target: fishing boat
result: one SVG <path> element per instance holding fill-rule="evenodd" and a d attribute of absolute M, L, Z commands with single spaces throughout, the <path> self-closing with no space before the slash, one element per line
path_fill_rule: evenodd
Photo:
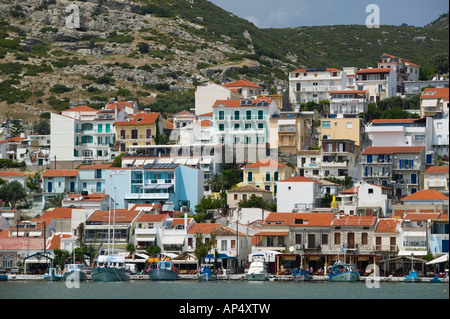
<path fill-rule="evenodd" d="M 148 274 L 151 280 L 156 281 L 168 281 L 177 280 L 178 278 L 178 271 L 174 266 L 172 261 L 168 260 L 160 260 L 155 263 L 151 264 Z"/>
<path fill-rule="evenodd" d="M 56 268 L 49 268 L 49 272 L 45 274 L 44 275 L 44 281 L 49 281 L 53 282 L 57 281 L 61 281 L 63 277 L 62 275 L 57 273 L 56 270 Z"/>
<path fill-rule="evenodd" d="M 246 273 L 246 277 L 248 281 L 264 281 L 268 280 L 270 275 L 268 272 L 266 264 L 263 255 L 254 255 L 251 263 Z"/>
<path fill-rule="evenodd" d="M 124 256 L 116 255 L 100 255 L 96 262 L 96 268 L 92 269 L 91 275 L 93 281 L 109 282 L 124 281 L 129 281 L 130 275 L 125 265 L 125 260 Z"/>
<path fill-rule="evenodd" d="M 436 275 L 434 277 L 430 279 L 430 283 L 441 283 L 442 281 L 440 277 Z"/>
<path fill-rule="evenodd" d="M 291 272 L 292 275 L 295 282 L 310 281 L 312 280 L 312 276 L 313 276 L 311 272 L 305 269 L 301 268 L 294 268 Z"/>
<path fill-rule="evenodd" d="M 214 266 L 210 265 L 204 265 L 201 269 L 199 273 L 197 273 L 197 279 L 201 281 L 213 281 L 217 280 L 217 274 L 215 270 Z"/>
<path fill-rule="evenodd" d="M 423 281 L 419 278 L 416 270 L 415 269 L 411 269 L 408 275 L 404 277 L 404 281 L 406 282 L 410 282 L 415 283 Z"/>
<path fill-rule="evenodd" d="M 360 276 L 355 264 L 348 264 L 341 262 L 336 262 L 335 264 L 329 267 L 331 271 L 331 272 L 327 274 L 329 280 L 335 282 L 353 282 L 359 280 Z"/>
<path fill-rule="evenodd" d="M 107 254 L 98 256 L 96 263 L 96 268 L 92 269 L 91 276 L 93 281 L 108 282 L 129 281 L 130 274 L 125 264 L 125 257 L 120 255 L 114 255 L 115 237 L 114 235 L 116 210 L 114 205 L 112 236 L 110 235 L 111 221 L 111 195 L 110 197 L 109 211 L 108 222 L 108 247 Z M 112 254 L 110 254 L 110 245 L 111 237 L 112 237 Z"/>
<path fill-rule="evenodd" d="M 63 278 L 66 282 L 66 280 L 71 280 L 72 278 L 75 280 L 81 281 L 85 281 L 87 278 L 86 269 L 85 269 L 83 264 L 66 264 L 63 273 Z"/>

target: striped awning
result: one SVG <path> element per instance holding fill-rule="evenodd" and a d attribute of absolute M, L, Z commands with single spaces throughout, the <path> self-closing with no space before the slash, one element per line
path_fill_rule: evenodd
<path fill-rule="evenodd" d="M 258 233 L 257 233 L 253 236 L 287 236 L 288 234 L 288 232 L 260 232 Z"/>

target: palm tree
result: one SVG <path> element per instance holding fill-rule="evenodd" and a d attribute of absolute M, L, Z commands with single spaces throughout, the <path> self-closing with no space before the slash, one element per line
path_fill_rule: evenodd
<path fill-rule="evenodd" d="M 212 191 L 217 192 L 221 192 L 223 188 L 224 182 L 223 175 L 221 174 L 212 174 L 209 178 L 207 182 L 207 184 L 211 189 Z"/>

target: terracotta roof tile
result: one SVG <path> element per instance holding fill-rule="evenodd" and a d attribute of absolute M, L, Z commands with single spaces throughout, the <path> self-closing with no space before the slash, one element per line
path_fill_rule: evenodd
<path fill-rule="evenodd" d="M 257 106 L 258 101 L 259 102 L 268 102 L 269 104 L 273 102 L 273 100 L 269 98 L 265 97 L 260 97 L 262 98 L 252 99 L 248 99 L 252 101 L 252 105 L 245 104 L 247 105 L 241 105 L 241 101 L 246 101 L 241 99 L 225 100 L 216 100 L 212 107 L 214 108 L 220 105 L 222 105 L 226 107 L 263 107 L 265 106 Z"/>
<path fill-rule="evenodd" d="M 88 106 L 84 105 L 80 105 L 72 108 L 67 109 L 61 112 L 92 112 L 97 113 L 97 110 L 94 109 Z"/>
<path fill-rule="evenodd" d="M 360 154 L 365 155 L 371 155 L 392 154 L 399 154 L 420 153 L 424 148 L 424 146 L 398 146 L 394 147 L 378 146 L 369 146 Z"/>
<path fill-rule="evenodd" d="M 425 171 L 425 173 L 449 173 L 449 166 L 429 166 Z"/>
<path fill-rule="evenodd" d="M 403 220 L 422 221 L 426 221 L 429 219 L 431 220 L 436 219 L 442 214 L 438 213 L 433 213 L 429 212 L 431 213 L 407 213 L 403 218 Z"/>
<path fill-rule="evenodd" d="M 315 180 L 311 179 L 307 177 L 301 176 L 295 176 L 279 181 L 280 182 L 307 182 L 312 183 L 321 184 L 321 183 Z"/>
<path fill-rule="evenodd" d="M 260 168 L 264 167 L 273 168 L 285 168 L 289 166 L 287 166 L 274 160 L 270 159 L 264 159 L 247 165 L 243 167 L 244 169 L 251 168 Z"/>
<path fill-rule="evenodd" d="M 84 165 L 79 167 L 79 169 L 107 169 L 111 167 L 113 165 L 111 164 L 95 164 L 91 165 Z"/>
<path fill-rule="evenodd" d="M 159 116 L 160 116 L 160 113 L 137 113 L 133 118 L 132 120 L 128 121 L 118 121 L 113 124 L 115 125 L 143 125 L 154 124 Z"/>
<path fill-rule="evenodd" d="M 344 215 L 346 216 L 342 216 L 339 218 L 335 218 L 332 223 L 333 226 L 374 226 L 376 222 L 377 218 L 374 216 L 354 216 Z"/>
<path fill-rule="evenodd" d="M 231 87 L 251 87 L 258 88 L 262 89 L 262 87 L 256 84 L 249 81 L 243 80 L 240 80 L 229 83 L 221 85 L 228 88 Z"/>
<path fill-rule="evenodd" d="M 399 232 L 398 225 L 400 225 L 401 221 L 400 219 L 392 218 L 380 218 L 378 221 L 377 227 L 375 231 L 377 233 L 397 233 Z"/>
<path fill-rule="evenodd" d="M 42 176 L 45 177 L 74 177 L 78 175 L 78 170 L 46 170 Z"/>
<path fill-rule="evenodd" d="M 280 221 L 282 225 L 299 225 L 295 222 L 301 220 L 303 221 L 302 226 L 310 226 L 308 227 L 316 226 L 330 226 L 332 221 L 334 217 L 334 213 L 291 213 L 271 212 L 266 218 L 263 223 L 264 225 L 275 224 Z"/>
<path fill-rule="evenodd" d="M 198 233 L 205 234 L 210 234 L 219 227 L 221 226 L 221 224 L 215 223 L 196 223 L 189 229 L 187 233 L 190 234 L 194 234 Z"/>
<path fill-rule="evenodd" d="M 415 193 L 405 197 L 400 200 L 405 201 L 414 201 L 433 200 L 449 200 L 449 197 L 446 196 L 440 192 L 439 192 L 435 190 L 422 190 Z"/>
<path fill-rule="evenodd" d="M 361 74 L 376 73 L 390 73 L 392 69 L 393 68 L 365 68 L 367 69 L 362 69 L 358 71 L 354 72 L 357 74 Z"/>
<path fill-rule="evenodd" d="M 145 214 L 138 218 L 139 223 L 140 222 L 160 222 L 164 220 L 169 215 L 165 214 Z"/>
<path fill-rule="evenodd" d="M 426 99 L 430 98 L 432 99 L 441 98 L 448 99 L 449 95 L 449 88 L 425 88 L 420 97 L 420 99 Z"/>
<path fill-rule="evenodd" d="M 133 221 L 137 216 L 141 212 L 137 211 L 133 211 L 125 209 L 116 209 L 115 212 L 115 219 L 116 223 L 128 223 Z M 100 221 L 106 223 L 110 222 L 109 221 L 109 211 L 96 210 L 88 219 L 90 221 Z M 114 211 L 111 211 L 111 225 L 113 221 Z"/>
<path fill-rule="evenodd" d="M 245 185 L 243 186 L 228 190 L 228 192 L 232 192 L 230 193 L 237 192 L 264 192 L 271 193 L 270 191 L 257 187 L 250 185 Z"/>

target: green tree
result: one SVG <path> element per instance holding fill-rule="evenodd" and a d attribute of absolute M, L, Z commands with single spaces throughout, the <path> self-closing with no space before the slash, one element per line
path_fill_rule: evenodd
<path fill-rule="evenodd" d="M 60 249 L 54 249 L 53 252 L 55 256 L 54 261 L 54 265 L 58 268 L 62 268 L 66 262 L 71 256 L 71 255 L 68 251 Z"/>
<path fill-rule="evenodd" d="M 161 248 L 159 246 L 153 245 L 151 245 L 147 247 L 146 252 L 152 256 L 154 256 L 160 253 L 161 252 Z"/>
<path fill-rule="evenodd" d="M 253 194 L 246 200 L 242 200 L 237 204 L 239 208 L 259 208 L 272 211 L 276 211 L 276 205 L 272 203 L 270 203 L 264 200 L 263 197 Z"/>
<path fill-rule="evenodd" d="M 222 174 L 211 174 L 209 178 L 206 183 L 210 187 L 213 192 L 220 192 L 223 190 L 224 186 L 224 178 Z"/>
<path fill-rule="evenodd" d="M 195 241 L 195 245 L 194 254 L 197 259 L 197 265 L 199 269 L 201 261 L 201 260 L 207 256 L 212 247 L 213 247 L 216 240 L 216 234 L 214 233 L 210 234 L 210 238 L 209 242 L 204 240 L 204 235 L 201 233 L 197 233 L 195 234 L 194 235 Z"/>
<path fill-rule="evenodd" d="M 10 207 L 11 207 L 15 208 L 18 203 L 22 201 L 26 200 L 26 198 L 27 194 L 25 189 L 20 182 L 16 181 L 11 181 L 13 182 L 8 182 L 1 185 L 0 188 L 0 198 L 2 198 L 4 202 L 10 203 Z"/>
<path fill-rule="evenodd" d="M 223 208 L 223 206 L 226 202 L 227 201 L 222 198 L 218 199 L 219 198 L 214 198 L 211 196 L 203 196 L 201 200 L 200 199 L 200 203 L 195 206 L 195 210 L 196 214 L 202 213 L 206 213 L 206 211 L 210 209 L 214 209 Z"/>
<path fill-rule="evenodd" d="M 134 254 L 136 252 L 136 248 L 132 243 L 128 243 L 126 246 L 126 251 L 130 253 L 130 254 Z"/>
<path fill-rule="evenodd" d="M 58 208 L 62 207 L 62 200 L 64 199 L 65 195 L 64 193 L 58 193 L 60 194 L 55 194 L 46 204 L 46 208 L 52 208 L 50 207 Z"/>

